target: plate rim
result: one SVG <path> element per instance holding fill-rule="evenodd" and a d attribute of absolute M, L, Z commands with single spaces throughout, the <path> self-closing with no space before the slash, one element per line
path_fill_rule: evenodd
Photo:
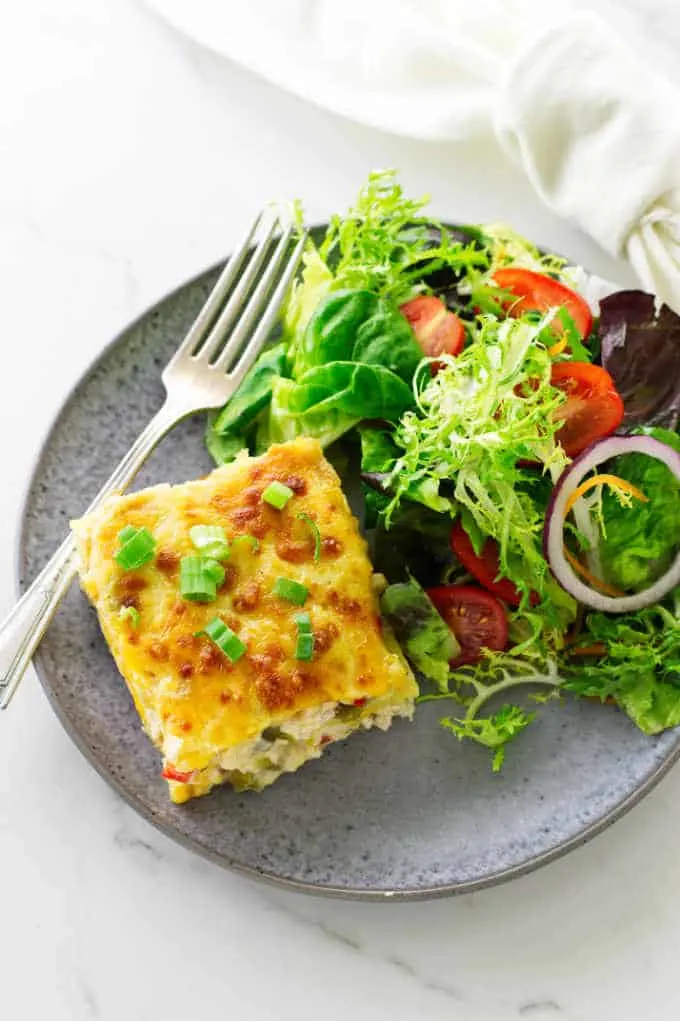
<path fill-rule="evenodd" d="M 118 778 L 102 768 L 89 745 L 63 708 L 51 683 L 49 671 L 38 648 L 32 662 L 42 689 L 54 714 L 73 743 L 96 773 L 139 815 L 157 830 L 183 848 L 224 869 L 246 878 L 297 893 L 338 899 L 379 903 L 435 900 L 488 889 L 528 874 L 561 858 L 592 840 L 625 815 L 659 784 L 680 758 L 680 727 L 668 753 L 629 794 L 602 816 L 586 824 L 580 831 L 548 850 L 532 856 L 523 862 L 503 868 L 478 879 L 410 889 L 376 889 L 307 882 L 248 866 L 220 855 L 157 818 Z M 221 268 L 226 260 L 221 259 L 174 286 L 145 308 L 114 335 L 85 367 L 68 389 L 51 418 L 32 459 L 21 499 L 14 548 L 14 588 L 18 599 L 24 589 L 21 580 L 28 543 L 28 511 L 30 498 L 41 471 L 51 436 L 65 411 L 78 397 L 79 389 L 107 356 L 137 327 L 169 300 Z M 310 232 L 328 225 L 321 223 L 310 226 Z"/>

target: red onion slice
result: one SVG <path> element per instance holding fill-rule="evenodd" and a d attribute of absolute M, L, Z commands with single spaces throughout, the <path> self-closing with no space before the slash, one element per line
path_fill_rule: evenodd
<path fill-rule="evenodd" d="M 662 461 L 680 481 L 680 454 L 666 444 L 650 436 L 635 435 L 631 436 L 612 436 L 596 442 L 575 459 L 562 474 L 553 490 L 547 510 L 543 538 L 544 554 L 556 579 L 565 590 L 581 603 L 604 612 L 633 612 L 659 601 L 673 588 L 680 583 L 680 550 L 668 571 L 648 588 L 631 596 L 613 597 L 595 591 L 577 577 L 564 555 L 565 506 L 570 496 L 588 473 L 603 462 L 620 455 L 630 453 L 644 454 Z"/>

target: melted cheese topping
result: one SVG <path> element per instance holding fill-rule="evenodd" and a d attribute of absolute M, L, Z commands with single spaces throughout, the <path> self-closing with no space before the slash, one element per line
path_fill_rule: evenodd
<path fill-rule="evenodd" d="M 261 458 L 242 457 L 203 479 L 176 486 L 162 485 L 129 495 L 110 498 L 98 511 L 72 524 L 80 549 L 81 584 L 98 611 L 102 630 L 132 695 L 147 732 L 162 751 L 166 764 L 182 774 L 212 768 L 228 750 L 257 738 L 268 727 L 277 726 L 301 712 L 330 703 L 350 704 L 377 699 L 398 705 L 409 716 L 418 687 L 404 659 L 384 642 L 366 547 L 334 473 L 316 441 L 302 439 L 273 447 Z M 195 553 L 188 531 L 195 524 L 221 525 L 230 538 L 247 534 L 259 539 L 257 552 L 247 543 L 236 544 L 225 564 L 226 575 L 215 603 L 193 603 L 180 598 L 179 560 Z M 302 609 L 274 594 L 274 584 L 280 576 L 297 581 L 309 590 L 304 610 L 310 614 L 316 644 L 312 662 L 299 662 L 295 657 L 297 630 L 294 618 Z M 156 559 L 138 570 L 124 572 L 115 561 L 119 532 L 127 525 L 148 528 L 156 540 Z M 233 665 L 207 637 L 196 634 L 218 615 L 245 642 L 247 653 Z M 295 492 L 283 510 L 276 510 L 261 499 L 264 489 L 276 479 Z M 321 559 L 314 560 L 314 536 L 301 514 L 314 519 L 321 535 Z M 119 615 L 122 606 L 133 606 L 140 614 L 137 629 Z M 182 801 L 181 784 L 172 783 L 173 796 Z"/>

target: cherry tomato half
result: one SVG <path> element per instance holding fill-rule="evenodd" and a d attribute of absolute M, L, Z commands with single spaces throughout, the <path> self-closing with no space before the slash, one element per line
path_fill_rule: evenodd
<path fill-rule="evenodd" d="M 508 306 L 508 313 L 512 316 L 518 316 L 523 313 L 531 311 L 542 313 L 553 307 L 565 308 L 583 340 L 588 337 L 593 328 L 593 317 L 587 302 L 577 293 L 558 281 L 543 274 L 520 268 L 507 267 L 499 269 L 494 273 L 494 282 L 503 289 L 512 292 L 519 299 Z M 557 318 L 552 325 L 556 332 L 561 332 L 562 326 Z"/>
<path fill-rule="evenodd" d="M 435 296 L 423 295 L 415 298 L 400 306 L 400 310 L 413 329 L 418 343 L 427 357 L 435 357 L 442 354 L 456 356 L 463 349 L 465 338 L 465 328 L 458 316 L 448 310 L 443 302 Z"/>
<path fill-rule="evenodd" d="M 609 435 L 617 429 L 623 420 L 624 412 L 623 402 L 609 373 L 602 367 L 585 362 L 567 361 L 553 364 L 551 372 L 551 384 L 567 394 L 567 400 L 555 413 L 555 418 L 563 422 L 555 437 L 570 458 L 576 457 L 592 443 Z"/>
<path fill-rule="evenodd" d="M 438 611 L 454 634 L 460 646 L 460 654 L 450 663 L 453 667 L 478 663 L 482 655 L 482 650 L 502 651 L 506 648 L 508 640 L 508 629 L 506 612 L 499 600 L 489 593 L 478 587 L 467 585 L 448 585 L 431 588 L 426 592 Z"/>
<path fill-rule="evenodd" d="M 450 544 L 453 552 L 461 563 L 483 587 L 500 599 L 512 605 L 519 605 L 522 597 L 520 591 L 510 579 L 499 576 L 500 565 L 498 545 L 494 539 L 488 538 L 485 543 L 480 556 L 476 554 L 471 541 L 460 521 L 456 521 L 451 529 Z M 532 593 L 531 600 L 532 604 L 538 603 L 538 596 Z"/>

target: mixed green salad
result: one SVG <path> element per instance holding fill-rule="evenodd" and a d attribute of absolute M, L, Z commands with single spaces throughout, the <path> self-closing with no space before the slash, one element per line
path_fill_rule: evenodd
<path fill-rule="evenodd" d="M 646 735 L 680 724 L 680 388 L 680 317 L 640 291 L 618 291 L 599 302 L 597 320 L 577 287 L 578 271 L 557 256 L 545 254 L 505 225 L 445 226 L 425 215 L 426 201 L 406 199 L 393 171 L 371 175 L 352 209 L 332 219 L 321 241 L 308 243 L 302 271 L 287 300 L 278 338 L 265 350 L 231 401 L 209 424 L 206 443 L 217 464 L 228 462 L 245 446 L 255 453 L 299 436 L 317 437 L 335 464 L 358 463 L 374 566 L 387 579 L 381 607 L 408 658 L 425 681 L 420 701 L 441 700 L 447 707 L 441 725 L 492 750 L 494 771 L 501 767 L 507 745 L 531 723 L 541 702 L 568 694 L 617 704 Z M 530 685 L 521 704 L 515 698 L 521 685 Z"/>

